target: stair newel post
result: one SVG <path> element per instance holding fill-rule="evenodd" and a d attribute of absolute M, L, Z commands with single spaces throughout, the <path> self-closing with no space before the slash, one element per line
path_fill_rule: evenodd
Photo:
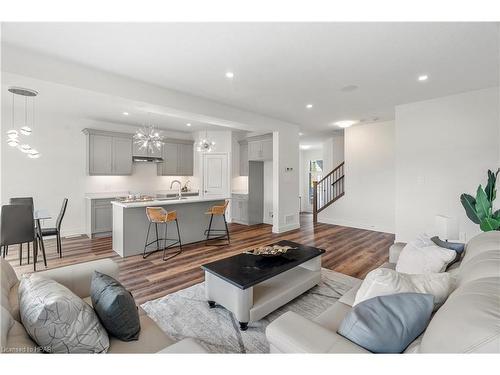
<path fill-rule="evenodd" d="M 318 203 L 317 198 L 318 183 L 317 181 L 313 181 L 313 223 L 317 223 L 317 217 Z"/>

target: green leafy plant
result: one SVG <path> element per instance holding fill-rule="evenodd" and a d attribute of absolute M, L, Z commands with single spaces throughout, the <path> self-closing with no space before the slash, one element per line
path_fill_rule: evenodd
<path fill-rule="evenodd" d="M 494 173 L 490 170 L 488 170 L 488 180 L 485 188 L 479 185 L 476 192 L 476 197 L 464 193 L 460 197 L 461 202 L 465 209 L 466 214 L 470 220 L 477 224 L 479 224 L 482 231 L 487 231 L 500 230 L 500 210 L 493 211 L 493 203 L 496 197 L 496 183 L 500 168 Z"/>

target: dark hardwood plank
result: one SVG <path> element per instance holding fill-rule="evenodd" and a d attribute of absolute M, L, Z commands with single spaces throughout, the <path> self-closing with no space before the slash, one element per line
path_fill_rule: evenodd
<path fill-rule="evenodd" d="M 204 275 L 200 268 L 202 264 L 240 253 L 251 247 L 265 245 L 284 239 L 293 241 L 306 245 L 314 246 L 327 250 L 322 259 L 322 266 L 358 278 L 363 278 L 368 272 L 387 261 L 389 247 L 394 241 L 394 235 L 385 233 L 312 222 L 312 215 L 301 214 L 301 229 L 281 234 L 272 234 L 270 225 L 263 224 L 248 226 L 230 223 L 231 245 L 220 247 L 201 243 L 184 246 L 184 253 L 164 263 L 161 253 L 154 254 L 144 260 L 141 255 L 121 259 L 112 249 L 111 237 L 90 239 L 85 236 L 62 239 L 64 257 L 59 260 L 56 250 L 55 240 L 45 240 L 48 260 L 48 268 L 52 268 L 104 258 L 112 258 L 120 266 L 120 280 L 133 294 L 138 304 L 160 297 L 203 281 Z M 23 265 L 19 266 L 17 246 L 10 246 L 7 259 L 19 274 L 33 271 L 33 264 L 26 265 L 26 246 L 23 246 Z M 45 269 L 41 261 L 37 266 L 38 271 Z"/>

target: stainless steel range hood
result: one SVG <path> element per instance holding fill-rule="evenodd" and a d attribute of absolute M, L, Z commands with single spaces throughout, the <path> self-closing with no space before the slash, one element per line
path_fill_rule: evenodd
<path fill-rule="evenodd" d="M 137 162 L 154 163 L 163 163 L 164 161 L 164 159 L 160 157 L 144 156 L 133 156 L 133 162 Z"/>

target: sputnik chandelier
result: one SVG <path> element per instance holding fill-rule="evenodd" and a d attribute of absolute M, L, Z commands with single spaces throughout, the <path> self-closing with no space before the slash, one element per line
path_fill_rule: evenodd
<path fill-rule="evenodd" d="M 12 147 L 16 147 L 20 152 L 27 154 L 28 158 L 35 159 L 39 158 L 41 154 L 27 142 L 26 138 L 30 136 L 29 140 L 33 141 L 32 133 L 33 133 L 35 125 L 35 108 L 34 106 L 35 98 L 38 94 L 38 92 L 32 89 L 17 87 L 9 87 L 8 91 L 12 93 L 12 118 L 11 127 L 7 132 L 7 144 Z M 15 101 L 16 95 L 24 97 L 24 123 L 17 125 L 15 117 Z M 32 112 L 31 127 L 28 123 L 28 98 L 31 98 L 32 104 Z"/>
<path fill-rule="evenodd" d="M 134 143 L 139 146 L 140 149 L 146 149 L 149 151 L 153 152 L 155 149 L 160 150 L 164 142 L 164 140 L 159 131 L 154 125 L 144 125 L 143 127 L 137 130 L 134 136 Z"/>

